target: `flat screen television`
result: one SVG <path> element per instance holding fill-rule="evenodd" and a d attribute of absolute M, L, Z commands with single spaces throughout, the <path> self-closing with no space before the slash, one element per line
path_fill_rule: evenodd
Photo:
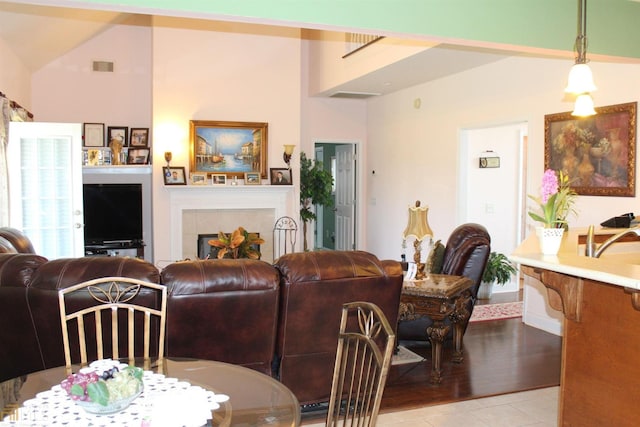
<path fill-rule="evenodd" d="M 84 226 L 84 232 L 85 246 L 98 246 L 102 245 L 134 243 L 142 241 L 143 222 L 142 217 L 142 184 L 83 184 Z"/>

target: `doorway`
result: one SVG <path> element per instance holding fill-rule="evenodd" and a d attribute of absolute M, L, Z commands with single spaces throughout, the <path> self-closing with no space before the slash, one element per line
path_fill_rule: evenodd
<path fill-rule="evenodd" d="M 485 226 L 491 237 L 491 250 L 508 255 L 512 253 L 524 238 L 526 190 L 525 180 L 526 174 L 526 148 L 528 129 L 528 124 L 523 122 L 483 128 L 469 129 L 461 131 L 460 184 L 461 222 L 475 222 Z M 494 287 L 494 292 L 510 292 L 519 290 L 519 275 L 514 275 L 509 283 L 499 287 Z M 481 165 L 480 157 L 495 159 Z"/>
<path fill-rule="evenodd" d="M 324 206 L 316 206 L 317 219 L 315 223 L 314 234 L 314 244 L 317 249 L 334 250 L 356 250 L 357 214 L 357 198 L 356 143 L 346 142 L 316 142 L 314 147 L 315 159 L 321 161 L 324 169 L 331 173 L 334 184 L 332 189 L 334 205 L 330 207 Z"/>

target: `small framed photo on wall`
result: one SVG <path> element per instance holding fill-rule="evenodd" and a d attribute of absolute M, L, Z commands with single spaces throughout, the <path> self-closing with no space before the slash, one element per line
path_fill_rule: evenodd
<path fill-rule="evenodd" d="M 149 128 L 130 128 L 130 136 L 129 143 L 131 147 L 149 147 Z"/>
<path fill-rule="evenodd" d="M 105 147 L 104 138 L 104 131 L 105 127 L 104 123 L 83 123 L 83 145 L 86 147 Z"/>
<path fill-rule="evenodd" d="M 186 175 L 184 167 L 163 167 L 163 171 L 164 183 L 166 185 L 186 185 Z"/>
<path fill-rule="evenodd" d="M 123 127 L 109 126 L 107 129 L 107 146 L 111 145 L 112 141 L 119 142 L 123 148 L 124 147 L 128 146 L 128 127 Z"/>

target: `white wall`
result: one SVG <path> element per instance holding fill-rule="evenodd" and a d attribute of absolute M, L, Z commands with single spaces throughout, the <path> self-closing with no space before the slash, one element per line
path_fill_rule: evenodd
<path fill-rule="evenodd" d="M 29 70 L 16 55 L 10 45 L 0 37 L 0 56 L 1 60 L 0 73 L 0 92 L 4 93 L 8 99 L 13 100 L 29 110 L 31 110 L 31 74 Z"/>
<path fill-rule="evenodd" d="M 104 123 L 105 127 L 112 126 L 139 127 L 151 128 L 151 28 L 135 25 L 118 25 L 110 28 L 35 72 L 32 79 L 32 107 L 37 121 L 68 122 L 82 122 Z M 112 61 L 114 65 L 114 72 L 92 72 L 92 64 L 94 60 L 103 61 Z M 153 134 L 151 140 L 153 145 Z"/>
<path fill-rule="evenodd" d="M 182 20 L 166 18 L 154 18 L 153 41 L 153 124 L 156 143 L 154 147 L 154 231 L 156 235 L 154 252 L 156 259 L 169 260 L 171 256 L 170 239 L 161 237 L 171 228 L 168 190 L 163 187 L 161 168 L 164 164 L 163 151 L 173 151 L 172 165 L 189 167 L 189 120 L 268 122 L 268 167 L 283 167 L 282 153 L 284 144 L 300 145 L 300 104 L 301 94 L 300 71 L 301 51 L 299 30 L 243 24 L 191 20 L 186 23 Z M 292 201 L 289 214 L 297 218 L 298 205 Z M 298 182 L 299 168 L 294 161 L 294 182 Z"/>
<path fill-rule="evenodd" d="M 510 124 L 506 125 L 464 130 L 461 134 L 460 180 L 461 192 L 460 206 L 461 222 L 475 222 L 485 226 L 491 237 L 491 251 L 510 255 L 520 243 L 519 236 L 520 219 L 522 215 L 520 207 L 520 177 L 524 168 L 520 156 L 522 145 L 522 136 L 527 130 L 526 124 Z M 513 275 L 508 282 L 493 288 L 494 292 L 504 292 L 517 291 L 519 287 L 518 277 Z M 500 165 L 496 168 L 479 168 L 479 159 L 481 157 L 499 157 Z"/>
<path fill-rule="evenodd" d="M 459 133 L 461 129 L 519 122 L 529 122 L 527 194 L 537 194 L 543 171 L 544 157 L 544 114 L 571 111 L 571 103 L 563 101 L 563 91 L 572 61 L 515 57 L 494 63 L 368 101 L 368 135 L 367 154 L 368 200 L 367 249 L 382 258 L 399 258 L 401 233 L 406 223 L 406 207 L 417 199 L 430 206 L 429 221 L 438 238 L 445 240 L 461 219 L 458 202 L 458 183 Z M 591 62 L 598 90 L 594 95 L 596 106 L 602 106 L 637 101 L 640 92 L 639 65 L 610 64 Z M 571 227 L 597 224 L 614 214 L 637 211 L 638 197 L 594 197 L 580 196 L 577 205 L 579 217 L 570 221 Z M 421 97 L 422 103 L 420 110 L 413 107 L 413 100 Z M 527 231 L 533 231 L 533 223 L 528 223 Z"/>

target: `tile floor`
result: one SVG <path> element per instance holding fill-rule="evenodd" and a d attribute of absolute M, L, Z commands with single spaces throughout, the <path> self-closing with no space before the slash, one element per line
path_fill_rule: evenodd
<path fill-rule="evenodd" d="M 457 427 L 461 426 L 472 427 L 532 427 L 557 427 L 557 412 L 559 387 L 547 388 L 447 404 L 431 406 L 410 410 L 391 412 L 379 415 L 377 425 L 379 427 Z M 319 427 L 325 424 L 315 421 L 302 422 L 305 427 Z"/>

